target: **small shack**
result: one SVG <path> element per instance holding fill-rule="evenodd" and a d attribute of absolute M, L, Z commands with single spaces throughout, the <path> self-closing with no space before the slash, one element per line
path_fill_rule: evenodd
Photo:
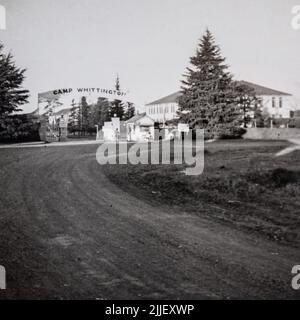
<path fill-rule="evenodd" d="M 127 141 L 145 141 L 149 140 L 154 139 L 154 125 L 155 121 L 145 113 L 141 113 L 136 115 L 130 119 L 126 121 L 127 137 Z"/>

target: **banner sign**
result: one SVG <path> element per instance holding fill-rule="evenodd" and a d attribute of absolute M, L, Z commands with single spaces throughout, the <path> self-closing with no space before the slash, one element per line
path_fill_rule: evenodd
<path fill-rule="evenodd" d="M 106 99 L 110 102 L 117 100 L 121 101 L 125 107 L 132 103 L 131 102 L 129 91 L 119 91 L 115 89 L 110 89 L 98 87 L 89 88 L 85 87 L 81 88 L 62 88 L 40 93 L 38 95 L 38 112 L 39 116 L 45 116 L 48 124 L 54 131 L 59 127 L 67 128 L 72 112 L 79 109 L 81 105 L 84 96 L 86 102 L 89 106 L 97 104 L 98 99 Z"/>
<path fill-rule="evenodd" d="M 86 97 L 88 103 L 91 104 L 96 103 L 99 97 L 108 99 L 110 101 L 116 100 L 120 100 L 126 102 L 130 101 L 129 92 L 122 91 L 118 91 L 114 89 L 100 88 L 63 88 L 45 92 L 38 94 L 38 102 L 39 116 L 48 113 L 57 113 L 66 109 L 71 108 L 74 103 L 78 103 L 82 97 Z"/>

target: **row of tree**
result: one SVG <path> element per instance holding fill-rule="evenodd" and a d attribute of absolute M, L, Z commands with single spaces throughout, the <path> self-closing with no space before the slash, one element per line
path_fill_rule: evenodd
<path fill-rule="evenodd" d="M 11 53 L 6 54 L 3 52 L 4 48 L 2 43 L 0 43 L 0 141 L 21 140 L 36 139 L 38 131 L 38 120 L 32 115 L 17 115 L 16 112 L 21 111 L 20 106 L 28 102 L 29 95 L 29 91 L 23 88 L 22 84 L 25 78 L 25 69 L 18 68 L 13 60 Z M 95 131 L 95 125 L 102 126 L 105 121 L 109 121 L 112 117 L 116 116 L 123 120 L 127 120 L 135 114 L 135 109 L 133 103 L 124 103 L 120 100 L 109 101 L 104 98 L 99 98 L 96 104 L 88 104 L 86 98 L 82 97 L 80 102 L 76 104 L 74 100 L 71 110 L 69 128 L 70 132 L 91 133 Z M 115 85 L 116 90 L 120 92 L 120 82 L 118 76 Z"/>
<path fill-rule="evenodd" d="M 250 117 L 251 111 L 258 122 L 263 121 L 263 117 L 259 103 L 252 88 L 234 81 L 232 76 L 228 71 L 228 67 L 225 63 L 225 58 L 222 57 L 219 46 L 215 44 L 214 37 L 208 29 L 201 40 L 196 53 L 190 60 L 192 66 L 187 68 L 187 73 L 183 76 L 186 78 L 182 82 L 182 95 L 179 101 L 179 109 L 178 114 L 180 122 L 187 123 L 193 128 L 204 128 L 207 138 L 239 137 L 245 130 L 241 127 L 246 127 L 251 118 Z"/>
<path fill-rule="evenodd" d="M 95 125 L 98 125 L 100 129 L 104 124 L 104 122 L 109 121 L 115 116 L 120 118 L 121 120 L 125 121 L 129 119 L 134 116 L 135 112 L 135 108 L 133 104 L 129 102 L 125 103 L 120 100 L 109 101 L 109 100 L 100 96 L 95 104 L 88 104 L 86 97 L 82 97 L 80 102 L 77 105 L 73 99 L 69 120 L 68 126 L 69 132 L 74 133 L 78 133 L 82 134 L 91 133 L 95 131 Z M 119 77 L 117 77 L 115 87 L 117 91 L 121 90 L 120 86 Z"/>
<path fill-rule="evenodd" d="M 258 126 L 263 125 L 266 119 L 262 112 L 261 107 L 253 89 L 234 81 L 232 74 L 228 71 L 228 67 L 225 63 L 225 59 L 221 54 L 219 46 L 215 44 L 214 37 L 208 29 L 200 41 L 195 57 L 190 58 L 191 67 L 188 67 L 182 87 L 182 95 L 179 101 L 179 109 L 178 114 L 180 122 L 187 123 L 193 128 L 201 128 L 205 129 L 206 136 L 210 138 L 238 137 L 244 132 L 243 127 L 245 128 L 251 119 L 250 114 L 256 119 Z M 11 117 L 12 113 L 20 110 L 19 106 L 28 102 L 29 92 L 22 88 L 25 69 L 17 68 L 12 58 L 12 54 L 3 54 L 3 46 L 0 42 L 0 135 L 7 135 L 8 128 L 12 133 L 15 121 Z M 114 116 L 118 117 L 122 120 L 126 120 L 134 116 L 134 107 L 131 103 L 126 105 L 120 100 L 109 101 L 100 97 L 96 104 L 89 105 L 85 97 L 83 97 L 77 106 L 74 101 L 71 111 L 69 127 L 71 132 L 91 132 L 95 130 L 95 125 L 102 125 Z M 115 85 L 116 90 L 120 92 L 120 82 L 118 76 Z"/>

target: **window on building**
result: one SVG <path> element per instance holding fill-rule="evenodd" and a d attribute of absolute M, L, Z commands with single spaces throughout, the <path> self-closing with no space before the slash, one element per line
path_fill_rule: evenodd
<path fill-rule="evenodd" d="M 281 96 L 279 99 L 279 108 L 282 108 L 283 106 L 283 100 Z"/>
<path fill-rule="evenodd" d="M 290 111 L 290 118 L 294 118 L 295 114 L 295 112 L 294 111 Z"/>
<path fill-rule="evenodd" d="M 272 99 L 272 108 L 275 108 L 276 106 L 276 100 L 274 96 Z"/>

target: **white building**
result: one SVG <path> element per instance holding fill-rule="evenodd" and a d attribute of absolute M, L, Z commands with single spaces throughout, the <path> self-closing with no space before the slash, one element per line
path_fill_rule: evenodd
<path fill-rule="evenodd" d="M 297 109 L 295 102 L 291 94 L 279 91 L 272 89 L 248 82 L 244 81 L 238 81 L 238 83 L 242 85 L 246 85 L 254 89 L 254 93 L 259 100 L 263 112 L 274 118 L 288 118 L 292 117 L 293 111 Z M 171 120 L 177 117 L 177 111 L 179 107 L 178 100 L 181 95 L 180 90 L 168 96 L 162 98 L 158 100 L 152 102 L 146 105 L 146 114 L 156 121 L 162 123 L 166 121 Z"/>
<path fill-rule="evenodd" d="M 176 92 L 172 94 L 155 101 L 152 102 L 146 105 L 146 114 L 150 116 L 154 121 L 161 123 L 176 118 L 176 113 L 178 109 L 178 99 L 181 95 L 181 92 Z"/>
<path fill-rule="evenodd" d="M 138 114 L 133 117 L 127 121 L 126 120 L 127 137 L 127 141 L 146 141 L 154 138 L 154 123 L 155 121 L 149 116 L 145 114 L 147 113 L 141 113 L 143 114 Z"/>
<path fill-rule="evenodd" d="M 268 115 L 275 119 L 282 118 L 288 118 L 292 117 L 292 113 L 296 108 L 295 102 L 291 94 L 272 89 L 255 84 L 249 82 L 243 81 L 239 81 L 239 84 L 248 86 L 253 89 L 255 94 L 259 101 L 263 113 Z"/>

